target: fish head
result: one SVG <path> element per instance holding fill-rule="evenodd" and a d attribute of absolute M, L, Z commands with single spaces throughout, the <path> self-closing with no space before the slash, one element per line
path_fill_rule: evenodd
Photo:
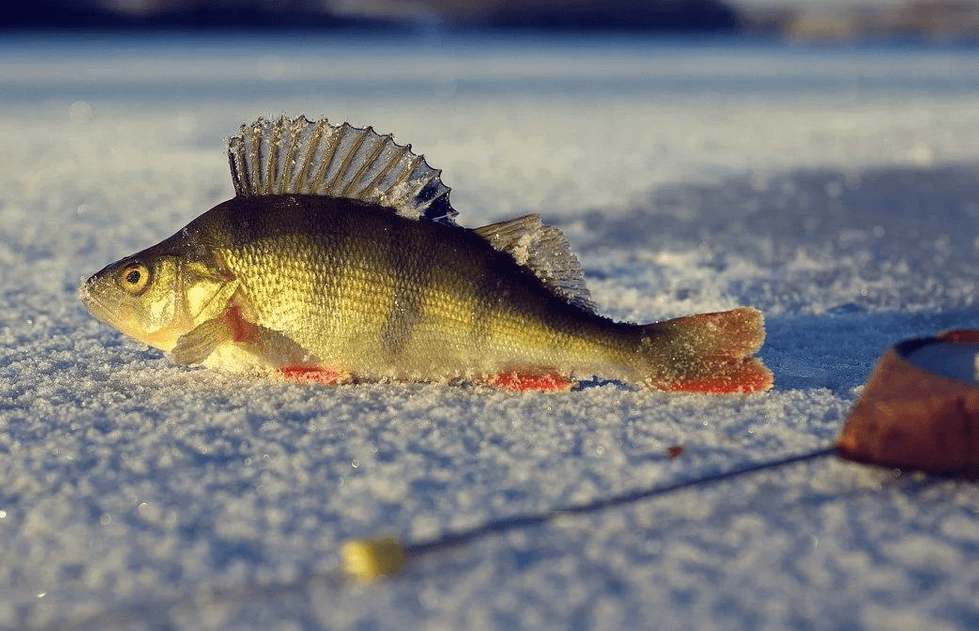
<path fill-rule="evenodd" d="M 84 282 L 79 290 L 79 299 L 98 319 L 136 340 L 165 351 L 172 349 L 178 337 L 189 331 L 193 324 L 186 314 L 182 286 L 180 257 L 170 255 L 155 255 L 145 251 L 107 266 Z"/>

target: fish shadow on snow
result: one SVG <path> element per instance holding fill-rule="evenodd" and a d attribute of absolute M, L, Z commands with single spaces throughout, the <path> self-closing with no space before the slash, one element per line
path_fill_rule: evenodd
<path fill-rule="evenodd" d="M 775 389 L 826 387 L 842 395 L 864 382 L 881 352 L 903 338 L 927 336 L 946 329 L 979 327 L 977 303 L 979 268 L 979 163 L 925 167 L 900 166 L 846 171 L 815 170 L 739 175 L 711 185 L 670 185 L 654 190 L 646 203 L 614 216 L 595 210 L 567 230 L 576 250 L 582 252 L 588 277 L 609 277 L 608 269 L 591 269 L 589 258 L 617 251 L 626 262 L 616 275 L 631 275 L 643 294 L 655 296 L 678 310 L 703 310 L 703 304 L 714 297 L 758 307 L 766 313 L 768 338 L 760 354 L 775 374 Z"/>
<path fill-rule="evenodd" d="M 878 359 L 885 349 L 903 339 L 914 337 L 926 337 L 942 330 L 979 327 L 979 312 L 958 310 L 942 313 L 907 314 L 901 313 L 834 313 L 818 316 L 771 317 L 766 323 L 768 335 L 765 345 L 759 355 L 775 374 L 775 390 L 827 388 L 839 395 L 845 395 L 865 382 Z"/>

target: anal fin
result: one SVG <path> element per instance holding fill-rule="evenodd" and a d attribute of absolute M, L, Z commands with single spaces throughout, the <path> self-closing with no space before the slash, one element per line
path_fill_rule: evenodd
<path fill-rule="evenodd" d="M 284 379 L 301 383 L 314 382 L 329 385 L 341 385 L 355 383 L 357 382 L 356 376 L 351 373 L 312 366 L 297 365 L 293 366 L 278 367 L 276 370 Z"/>
<path fill-rule="evenodd" d="M 481 377 L 475 381 L 497 388 L 514 391 L 535 391 L 546 392 L 565 391 L 576 385 L 574 381 L 554 371 L 535 369 L 518 369 L 493 375 Z"/>

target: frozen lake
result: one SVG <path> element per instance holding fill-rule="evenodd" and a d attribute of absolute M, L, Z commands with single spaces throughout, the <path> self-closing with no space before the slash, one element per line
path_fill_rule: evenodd
<path fill-rule="evenodd" d="M 871 46 L 837 50 L 721 40 L 671 41 L 624 38 L 467 37 L 430 32 L 383 41 L 347 36 L 206 37 L 5 35 L 0 42 L 0 616 L 2 629 L 800 629 L 953 629 L 979 626 L 979 488 L 973 483 L 879 469 L 823 458 L 709 484 L 697 483 L 619 506 L 510 527 L 413 557 L 404 575 L 366 587 L 338 580 L 339 546 L 350 538 L 389 534 L 407 543 L 437 540 L 484 525 L 674 485 L 830 446 L 880 352 L 901 338 L 978 325 L 979 65 L 974 49 Z M 753 304 L 767 313 L 769 338 L 761 354 L 776 375 L 772 392 L 753 396 L 669 395 L 598 383 L 565 394 L 510 394 L 479 388 L 404 383 L 330 387 L 276 383 L 181 367 L 95 321 L 74 298 L 80 280 L 106 264 L 161 240 L 232 193 L 223 140 L 258 115 L 303 114 L 392 132 L 442 170 L 461 224 L 471 227 L 534 211 L 564 230 L 583 263 L 593 297 L 604 315 L 637 322 Z"/>

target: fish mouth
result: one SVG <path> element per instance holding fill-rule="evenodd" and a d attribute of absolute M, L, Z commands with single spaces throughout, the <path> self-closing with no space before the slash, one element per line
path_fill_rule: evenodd
<path fill-rule="evenodd" d="M 77 294 L 78 299 L 86 309 L 102 322 L 111 326 L 116 326 L 111 315 L 111 311 L 108 307 L 92 289 L 95 285 L 96 277 L 91 277 L 84 281 L 79 287 Z"/>
<path fill-rule="evenodd" d="M 124 304 L 119 302 L 113 294 L 110 286 L 108 293 L 104 278 L 99 273 L 80 284 L 77 294 L 77 298 L 82 304 L 97 320 L 121 333 L 142 343 L 159 349 L 168 352 L 175 343 L 172 333 L 165 327 L 159 330 L 147 331 L 140 328 L 139 323 L 135 323 L 130 309 Z"/>
<path fill-rule="evenodd" d="M 92 282 L 92 278 L 89 278 L 81 283 L 76 294 L 77 299 L 87 308 L 91 311 L 92 310 L 92 306 L 98 304 L 98 300 L 93 295 L 90 289 Z"/>

